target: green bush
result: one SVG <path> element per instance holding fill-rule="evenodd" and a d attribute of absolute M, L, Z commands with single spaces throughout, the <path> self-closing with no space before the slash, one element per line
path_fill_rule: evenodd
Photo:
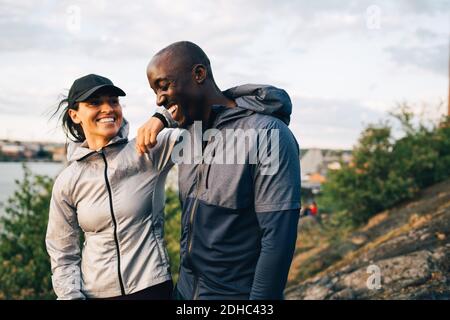
<path fill-rule="evenodd" d="M 33 176 L 28 168 L 24 164 L 24 177 L 22 181 L 16 181 L 18 189 L 13 196 L 9 198 L 5 209 L 6 213 L 0 220 L 0 299 L 55 299 L 52 288 L 51 281 L 50 264 L 45 245 L 45 235 L 48 218 L 49 205 L 53 180 L 46 176 Z"/>
<path fill-rule="evenodd" d="M 362 132 L 357 145 L 352 151 L 353 159 L 349 164 L 341 163 L 343 169 L 330 172 L 327 181 L 323 186 L 323 190 L 320 200 L 321 205 L 332 208 L 336 211 L 345 211 L 345 215 L 340 214 L 341 221 L 347 217 L 353 225 L 359 225 L 376 213 L 391 207 L 400 202 L 414 197 L 421 189 L 450 177 L 450 122 L 448 117 L 438 122 L 426 122 L 422 120 L 417 121 L 413 114 L 407 106 L 401 105 L 398 112 L 390 114 L 400 123 L 400 138 L 394 138 L 395 127 L 388 120 L 375 125 L 370 125 Z"/>
<path fill-rule="evenodd" d="M 17 189 L 13 195 L 8 199 L 5 209 L 5 216 L 0 218 L 0 299 L 55 299 L 56 297 L 52 289 L 50 260 L 46 250 L 45 239 L 53 179 L 46 176 L 33 175 L 29 169 L 24 164 L 24 178 L 20 181 L 16 181 Z M 171 268 L 175 281 L 178 276 L 179 258 L 180 218 L 181 212 L 177 194 L 171 190 L 167 190 L 166 194 L 165 225 L 165 236 L 171 263 Z"/>
<path fill-rule="evenodd" d="M 165 219 L 165 227 L 164 225 L 165 233 L 165 240 L 167 248 L 169 255 L 171 267 L 171 271 L 174 281 L 177 281 L 178 277 L 180 260 L 180 242 L 181 220 L 181 211 L 180 204 L 177 193 L 170 189 L 169 188 L 166 192 Z"/>

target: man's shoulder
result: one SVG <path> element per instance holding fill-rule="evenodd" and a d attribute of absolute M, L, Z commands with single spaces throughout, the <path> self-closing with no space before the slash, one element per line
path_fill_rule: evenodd
<path fill-rule="evenodd" d="M 269 115 L 257 113 L 253 113 L 247 117 L 241 119 L 242 123 L 241 126 L 246 129 L 265 130 L 270 131 L 274 130 L 278 131 L 279 136 L 281 141 L 288 143 L 293 143 L 298 144 L 294 135 L 287 125 L 280 119 L 276 117 Z"/>
<path fill-rule="evenodd" d="M 246 128 L 261 129 L 277 129 L 286 130 L 290 131 L 287 125 L 280 119 L 274 116 L 255 112 L 250 115 L 237 119 L 237 122 Z"/>
<path fill-rule="evenodd" d="M 280 144 L 286 152 L 295 152 L 299 154 L 300 150 L 299 144 L 294 134 L 284 122 L 280 119 L 270 115 L 255 113 L 251 114 L 251 115 L 237 119 L 233 125 L 231 129 L 241 129 L 247 132 L 253 130 L 257 131 L 255 133 L 259 135 L 261 132 L 265 132 L 273 137 L 278 140 Z"/>

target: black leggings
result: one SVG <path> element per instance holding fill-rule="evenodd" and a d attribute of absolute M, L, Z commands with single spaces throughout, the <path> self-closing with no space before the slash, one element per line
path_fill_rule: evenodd
<path fill-rule="evenodd" d="M 171 300 L 173 292 L 173 284 L 172 280 L 168 280 L 168 281 L 155 285 L 134 293 L 127 295 L 120 296 L 101 299 L 91 299 L 94 300 Z"/>

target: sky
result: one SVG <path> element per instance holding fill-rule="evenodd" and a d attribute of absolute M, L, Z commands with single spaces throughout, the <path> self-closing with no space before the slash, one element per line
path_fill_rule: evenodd
<path fill-rule="evenodd" d="M 418 0 L 352 1 L 348 0 L 292 1 L 283 0 L 169 1 L 81 1 L 0 0 L 0 139 L 66 142 L 59 122 L 49 119 L 62 95 L 66 94 L 75 79 L 90 73 L 105 75 L 128 94 L 122 100 L 124 115 L 131 124 L 130 138 L 135 137 L 137 129 L 155 110 L 155 96 L 149 87 L 145 72 L 148 62 L 156 52 L 175 41 L 188 40 L 197 43 L 209 56 L 216 82 L 221 89 L 247 83 L 269 84 L 285 89 L 293 101 L 293 110 L 290 127 L 302 148 L 352 148 L 365 125 L 379 121 L 399 103 L 405 102 L 436 117 L 445 112 L 446 108 L 436 108 L 440 101 L 447 104 L 449 64 L 450 0 Z"/>

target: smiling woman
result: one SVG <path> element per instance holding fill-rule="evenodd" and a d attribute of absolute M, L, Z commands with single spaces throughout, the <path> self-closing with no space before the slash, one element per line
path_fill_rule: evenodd
<path fill-rule="evenodd" d="M 64 130 L 67 136 L 75 142 L 83 142 L 85 139 L 91 149 L 96 150 L 107 144 L 109 140 L 116 136 L 122 124 L 123 119 L 122 114 L 122 109 L 119 103 L 118 96 L 126 96 L 125 92 L 121 89 L 117 87 L 107 78 L 93 74 L 89 74 L 74 81 L 67 98 L 62 100 L 59 104 L 54 116 L 60 112 L 64 105 L 66 105 L 64 109 L 61 113 L 61 118 Z"/>
<path fill-rule="evenodd" d="M 172 291 L 172 285 L 168 253 L 163 241 L 164 187 L 165 179 L 174 162 L 169 159 L 179 131 L 170 129 L 158 137 L 158 144 L 150 151 L 140 155 L 135 149 L 135 140 L 128 141 L 128 123 L 123 117 L 118 96 L 125 96 L 125 92 L 113 84 L 109 79 L 91 74 L 75 80 L 69 92 L 68 97 L 60 103 L 57 113 L 62 110 L 61 119 L 67 136 L 75 141 L 68 146 L 67 156 L 69 165 L 58 176 L 53 186 L 46 238 L 46 245 L 51 261 L 53 289 L 59 299 L 170 299 Z M 83 232 L 85 241 L 80 247 L 80 236 Z M 161 117 L 171 116 L 166 112 Z"/>

